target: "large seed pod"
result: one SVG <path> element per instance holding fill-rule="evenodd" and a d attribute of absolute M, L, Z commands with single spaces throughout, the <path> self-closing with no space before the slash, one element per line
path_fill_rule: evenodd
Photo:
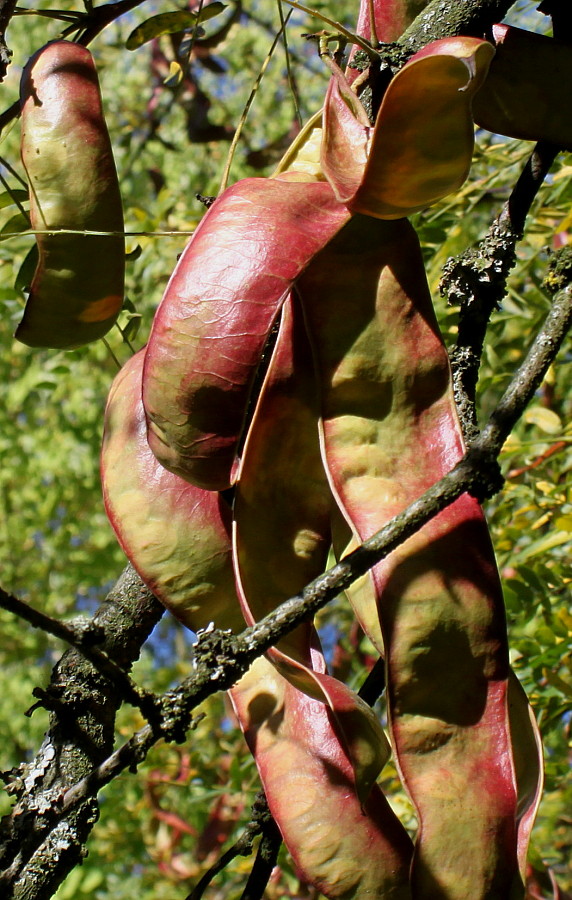
<path fill-rule="evenodd" d="M 141 577 L 164 605 L 194 632 L 212 622 L 218 627 L 242 629 L 244 622 L 235 593 L 231 554 L 231 513 L 226 501 L 215 493 L 202 491 L 161 467 L 147 444 L 146 423 L 141 400 L 141 383 L 144 351 L 140 351 L 127 362 L 114 381 L 106 404 L 104 436 L 101 459 L 101 474 L 106 511 L 122 547 Z"/>
<path fill-rule="evenodd" d="M 22 160 L 29 178 L 31 227 L 41 232 L 37 237 L 39 260 L 22 320 L 16 332 L 17 339 L 31 346 L 71 349 L 102 337 L 115 322 L 123 301 L 125 255 L 121 198 L 111 145 L 105 122 L 95 66 L 89 50 L 75 43 L 59 41 L 47 45 L 33 56 L 24 70 L 21 83 L 22 130 L 21 145 Z M 57 233 L 62 230 L 82 232 L 78 234 Z"/>
<path fill-rule="evenodd" d="M 330 900 L 411 900 L 409 873 L 412 850 L 411 842 L 378 786 L 374 785 L 366 801 L 360 804 L 355 787 L 353 766 L 332 725 L 332 715 L 327 705 L 302 693 L 285 680 L 266 659 L 260 658 L 231 692 L 232 701 L 259 769 L 270 807 L 299 870 Z M 322 654 L 314 653 L 314 667 L 324 670 Z"/>
<path fill-rule="evenodd" d="M 376 784 L 369 792 L 363 808 L 360 795 L 371 732 L 348 687 L 327 676 L 322 655 L 316 645 L 309 664 L 328 685 L 329 704 L 309 698 L 288 683 L 267 660 L 259 659 L 229 694 L 258 765 L 268 800 L 288 847 L 307 882 L 318 885 L 327 898 L 364 898 L 381 895 L 382 886 L 388 898 L 409 900 L 408 871 L 413 846 Z M 165 606 L 194 632 L 214 620 L 216 627 L 240 630 L 242 617 L 234 588 L 228 506 L 218 494 L 194 487 L 160 466 L 147 444 L 145 419 L 141 402 L 142 351 L 125 365 L 113 383 L 106 410 L 102 463 L 102 477 L 106 510 L 120 543 L 137 571 Z M 348 754 L 348 730 L 353 726 L 353 758 Z M 296 785 L 305 793 L 297 797 L 291 792 Z M 277 729 L 275 713 L 284 720 Z M 362 767 L 356 777 L 356 756 Z M 289 768 L 294 778 L 282 777 Z"/>
<path fill-rule="evenodd" d="M 320 455 L 316 388 L 312 358 L 299 307 L 295 307 L 290 297 L 284 307 L 277 343 L 253 418 L 244 451 L 234 504 L 234 549 L 237 584 L 245 618 L 251 624 L 299 591 L 325 569 L 330 543 L 330 512 L 332 499 Z M 375 714 L 355 693 L 323 671 L 316 670 L 312 662 L 312 649 L 317 640 L 313 626 L 309 621 L 301 625 L 268 651 L 268 657 L 294 686 L 329 706 L 340 737 L 352 762 L 358 796 L 364 801 L 389 755 L 388 742 Z"/>
<path fill-rule="evenodd" d="M 195 485 L 210 490 L 225 490 L 234 480 L 237 449 L 244 426 L 251 390 L 270 330 L 293 283 L 310 259 L 349 218 L 348 211 L 336 203 L 328 184 L 286 183 L 278 180 L 244 179 L 225 191 L 209 210 L 177 264 L 155 317 L 145 360 L 143 388 L 143 400 L 149 423 L 148 438 L 152 450 L 163 465 Z"/>
<path fill-rule="evenodd" d="M 407 216 L 428 206 L 460 187 L 468 175 L 474 144 L 474 125 L 472 115 L 472 98 L 484 80 L 495 50 L 490 43 L 473 38 L 462 37 L 433 42 L 420 51 L 397 73 L 386 90 L 374 127 L 370 128 L 364 112 L 341 72 L 331 79 L 324 110 L 324 126 L 321 158 L 322 168 L 338 199 L 353 211 L 384 219 L 395 219 Z"/>
<path fill-rule="evenodd" d="M 522 889 L 519 876 L 518 788 L 507 701 L 509 670 L 503 601 L 488 532 L 478 503 L 465 494 L 373 569 L 386 654 L 390 729 L 403 782 L 418 810 L 419 830 L 412 870 L 412 889 L 415 897 L 455 900 L 503 900 Z M 365 540 L 451 469 L 464 453 L 452 392 L 447 356 L 434 317 L 416 235 L 406 219 L 392 223 L 357 215 L 314 261 L 298 283 L 320 373 L 324 461 L 341 509 L 358 537 Z"/>
<path fill-rule="evenodd" d="M 570 43 L 500 24 L 493 27 L 496 53 L 489 70 L 488 75 L 473 101 L 474 118 L 478 125 L 493 132 L 517 138 L 537 141 L 542 139 L 553 143 L 561 149 L 572 150 L 572 118 L 563 112 L 572 106 L 572 49 Z"/>

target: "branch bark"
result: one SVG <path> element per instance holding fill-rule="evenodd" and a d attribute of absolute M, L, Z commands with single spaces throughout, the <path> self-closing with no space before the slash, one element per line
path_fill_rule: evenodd
<path fill-rule="evenodd" d="M 450 36 L 465 35 L 477 37 L 484 37 L 488 35 L 493 24 L 501 21 L 514 4 L 515 0 L 442 0 L 433 0 L 419 15 L 397 43 L 409 56 L 419 50 L 429 42 Z"/>
<path fill-rule="evenodd" d="M 447 297 L 449 303 L 459 304 L 460 310 L 457 342 L 450 355 L 453 374 L 453 389 L 466 440 L 469 444 L 478 436 L 478 426 L 475 408 L 475 395 L 484 342 L 490 318 L 505 296 L 508 277 L 516 261 L 516 246 L 522 235 L 527 215 L 558 153 L 558 148 L 546 142 L 539 142 L 534 149 L 506 203 L 484 238 L 477 246 L 448 261 L 444 268 L 440 286 L 441 293 Z"/>
<path fill-rule="evenodd" d="M 12 52 L 7 45 L 5 36 L 7 28 L 16 8 L 17 0 L 0 0 L 0 82 L 3 81 L 7 73 L 7 69 L 12 57 Z"/>
<path fill-rule="evenodd" d="M 55 668 L 43 702 L 51 711 L 50 728 L 34 761 L 2 776 L 8 783 L 8 791 L 16 796 L 16 803 L 11 815 L 0 824 L 0 894 L 7 900 L 48 900 L 66 876 L 82 860 L 86 840 L 98 817 L 97 803 L 92 796 L 62 815 L 58 804 L 68 788 L 104 761 L 113 750 L 115 714 L 121 703 L 121 694 L 114 680 L 106 679 L 78 650 L 72 649 L 65 654 Z M 141 646 L 163 613 L 163 608 L 142 583 L 132 567 L 128 566 L 94 618 L 93 626 L 103 635 L 102 648 L 122 670 L 128 671 L 139 655 Z"/>

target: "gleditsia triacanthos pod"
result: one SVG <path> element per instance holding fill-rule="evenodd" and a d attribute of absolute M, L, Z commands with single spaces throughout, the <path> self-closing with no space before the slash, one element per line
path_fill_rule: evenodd
<path fill-rule="evenodd" d="M 243 180 L 226 190 L 207 212 L 183 253 L 171 277 L 155 317 L 145 359 L 143 386 L 143 401 L 148 421 L 148 439 L 152 450 L 164 466 L 200 488 L 223 491 L 233 483 L 236 475 L 237 449 L 244 426 L 253 382 L 270 332 L 293 282 L 312 257 L 349 218 L 349 212 L 337 203 L 327 183 L 304 184 L 252 178 Z"/>
<path fill-rule="evenodd" d="M 236 600 L 231 555 L 231 508 L 218 493 L 202 491 L 169 472 L 160 465 L 148 446 L 146 422 L 141 401 L 141 382 L 145 350 L 141 350 L 124 365 L 113 382 L 106 405 L 101 460 L 101 473 L 104 501 L 108 517 L 122 547 L 143 580 L 165 606 L 195 632 L 213 621 L 220 627 L 243 628 L 244 620 Z"/>
<path fill-rule="evenodd" d="M 349 689 L 328 676 L 316 636 L 306 661 L 317 677 L 329 682 L 328 703 L 313 699 L 295 688 L 265 658 L 259 658 L 229 694 L 257 763 L 269 805 L 302 876 L 332 900 L 368 900 L 373 896 L 410 900 L 408 876 L 413 845 L 378 787 L 370 781 L 367 796 L 361 800 L 357 779 L 364 775 L 363 760 L 386 750 L 372 744 L 371 728 L 358 727 L 351 750 L 347 746 L 348 728 L 363 716 L 360 704 Z M 160 465 L 147 445 L 145 417 L 141 401 L 143 350 L 125 365 L 112 384 L 106 409 L 101 471 L 106 511 L 120 543 L 140 576 L 167 608 L 194 632 L 214 621 L 215 627 L 240 630 L 244 622 L 234 587 L 229 526 L 230 509 L 221 495 L 192 486 Z M 362 761 L 362 772 L 356 776 L 356 757 Z"/>
<path fill-rule="evenodd" d="M 412 850 L 411 840 L 393 812 L 378 785 L 374 784 L 365 801 L 360 803 L 355 787 L 353 764 L 332 727 L 331 711 L 326 704 L 299 691 L 264 658 L 258 658 L 247 674 L 229 693 L 256 761 L 271 810 L 300 873 L 329 900 L 412 900 L 409 878 Z M 312 663 L 315 672 L 325 671 L 323 656 L 314 649 Z"/>
<path fill-rule="evenodd" d="M 385 92 L 374 127 L 370 126 L 364 111 L 341 70 L 331 79 L 324 109 L 324 125 L 321 158 L 322 168 L 338 199 L 353 211 L 384 219 L 398 219 L 423 209 L 459 188 L 467 178 L 474 145 L 474 124 L 472 114 L 472 98 L 484 81 L 495 50 L 490 43 L 475 38 L 462 37 L 431 43 L 412 57 L 394 77 Z"/>
<path fill-rule="evenodd" d="M 30 59 L 22 75 L 20 97 L 22 115 L 21 154 L 29 181 L 31 226 L 39 232 L 36 236 L 39 258 L 23 317 L 15 335 L 18 340 L 31 346 L 71 349 L 102 337 L 114 324 L 123 302 L 125 254 L 122 205 L 110 140 L 104 117 L 96 70 L 90 53 L 84 46 L 66 41 L 56 41 L 45 46 Z"/>
<path fill-rule="evenodd" d="M 509 664 L 503 601 L 490 540 L 480 506 L 465 494 L 373 569 L 376 606 L 386 654 L 389 726 L 401 778 L 416 807 L 419 825 L 411 876 L 413 897 L 455 900 L 501 900 L 522 895 L 520 864 L 537 792 L 527 787 L 526 815 L 519 813 L 519 787 L 509 715 Z M 357 540 L 367 539 L 453 467 L 465 452 L 452 393 L 447 355 L 434 316 L 417 237 L 406 219 L 392 222 L 356 215 L 314 260 L 297 283 L 319 374 L 323 460 L 338 504 Z M 536 747 L 530 720 L 521 715 L 518 740 Z M 377 628 L 371 639 L 380 640 Z"/>
<path fill-rule="evenodd" d="M 562 114 L 572 106 L 572 48 L 570 43 L 498 23 L 492 29 L 496 50 L 487 77 L 473 99 L 473 111 L 476 124 L 493 132 L 515 138 L 537 141 L 545 140 L 564 150 L 572 151 L 572 121 L 569 115 Z"/>
<path fill-rule="evenodd" d="M 321 459 L 317 423 L 317 397 L 312 358 L 299 310 L 289 297 L 284 306 L 276 345 L 250 426 L 238 479 L 233 514 L 234 555 L 237 585 L 243 612 L 248 623 L 252 624 L 297 593 L 326 569 L 330 540 L 330 518 L 332 499 Z M 268 657 L 294 686 L 329 705 L 354 768 L 358 797 L 364 801 L 389 756 L 389 745 L 377 718 L 370 707 L 338 680 L 312 667 L 312 648 L 318 641 L 313 625 L 308 622 L 300 626 L 268 651 Z"/>

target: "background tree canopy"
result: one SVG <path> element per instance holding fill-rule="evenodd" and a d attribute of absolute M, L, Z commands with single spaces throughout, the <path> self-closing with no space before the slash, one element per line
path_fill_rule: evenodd
<path fill-rule="evenodd" d="M 9 112 L 3 115 L 0 179 L 0 300 L 2 304 L 0 372 L 0 582 L 3 590 L 57 620 L 77 624 L 95 614 L 126 564 L 107 520 L 101 498 L 99 462 L 104 404 L 116 370 L 146 343 L 154 313 L 179 254 L 205 211 L 196 195 L 217 196 L 236 129 L 240 130 L 228 180 L 268 175 L 303 123 L 321 106 L 330 74 L 305 32 L 320 31 L 324 23 L 270 0 L 231 1 L 194 43 L 187 33 L 164 34 L 131 51 L 125 48 L 130 33 L 153 15 L 181 8 L 153 0 L 97 6 L 67 0 L 55 11 L 47 0 L 9 9 L 7 42 L 13 54 L 2 88 L 2 111 L 16 102 L 22 69 L 33 52 L 66 29 L 97 22 L 97 12 L 110 9 L 109 24 L 89 41 L 97 66 L 121 186 L 127 238 L 127 296 L 117 325 L 105 339 L 73 351 L 34 350 L 12 340 L 30 279 L 28 201 L 19 149 L 19 123 Z M 534 707 L 545 745 L 545 791 L 532 840 L 531 863 L 550 866 L 563 890 L 572 891 L 572 781 L 570 773 L 572 674 L 572 610 L 570 606 L 572 523 L 572 359 L 568 343 L 505 444 L 500 458 L 505 489 L 485 504 L 508 609 L 511 662 Z M 99 794 L 100 818 L 87 843 L 88 854 L 56 891 L 58 900 L 84 896 L 100 900 L 183 898 L 247 826 L 260 781 L 224 693 L 209 698 L 184 743 L 157 742 L 133 772 L 121 772 Z M 571 242 L 572 162 L 571 154 L 559 153 L 535 198 L 501 306 L 492 313 L 477 387 L 479 424 L 486 422 L 546 316 L 551 302 L 545 283 L 551 254 Z M 452 349 L 458 332 L 459 309 L 438 292 L 444 264 L 481 240 L 513 188 L 534 146 L 479 130 L 470 178 L 459 191 L 414 217 L 442 332 Z M 0 648 L 0 767 L 8 784 L 0 796 L 5 838 L 13 801 L 15 769 L 36 759 L 55 699 L 42 694 L 63 651 L 62 641 L 0 608 L 3 639 Z M 151 692 L 167 691 L 192 673 L 193 651 L 190 633 L 166 614 L 154 627 L 132 672 L 135 682 Z M 357 691 L 375 660 L 374 649 L 355 624 L 342 595 L 318 614 L 318 627 L 331 670 Z M 318 897 L 315 889 L 301 884 L 283 847 L 265 897 Z M 240 855 L 218 875 L 209 897 L 239 897 L 253 861 Z M 504 21 L 549 34 L 552 19 L 524 0 L 512 5 Z M 414 812 L 391 763 L 383 771 L 383 786 L 405 825 L 414 829 Z M 145 724 L 141 710 L 123 703 L 114 726 L 117 746 Z M 357 17 L 357 0 L 344 7 L 319 0 L 312 8 L 352 29 Z M 160 615 L 150 607 L 149 622 Z M 52 896 L 42 892 L 14 896 Z"/>

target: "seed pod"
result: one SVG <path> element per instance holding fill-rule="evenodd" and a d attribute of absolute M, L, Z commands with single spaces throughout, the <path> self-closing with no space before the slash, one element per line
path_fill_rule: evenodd
<path fill-rule="evenodd" d="M 355 790 L 352 764 L 332 728 L 330 712 L 325 704 L 309 697 L 289 684 L 265 658 L 259 658 L 230 694 L 247 740 L 255 757 L 271 810 L 300 872 L 329 900 L 369 900 L 382 897 L 394 900 L 411 900 L 409 872 L 412 850 L 411 842 L 378 786 L 374 785 L 365 803 L 360 804 Z"/>
<path fill-rule="evenodd" d="M 260 179 L 244 179 L 227 190 L 210 208 L 177 264 L 156 315 L 147 350 L 144 369 L 143 400 L 149 423 L 148 439 L 153 452 L 165 467 L 205 490 L 225 490 L 234 481 L 237 449 L 243 429 L 251 390 L 269 333 L 292 284 L 311 258 L 349 218 L 348 212 L 336 203 L 328 184 L 302 184 Z"/>
<path fill-rule="evenodd" d="M 238 480 L 234 506 L 234 550 L 237 585 L 245 618 L 250 625 L 300 591 L 325 569 L 330 543 L 330 512 L 332 499 L 320 455 L 317 415 L 317 402 L 313 363 L 300 311 L 289 298 L 284 307 L 276 346 L 250 427 Z M 370 708 L 347 687 L 314 666 L 313 652 L 317 639 L 312 623 L 304 623 L 268 651 L 268 657 L 294 686 L 329 706 L 340 737 L 353 765 L 356 788 L 360 800 L 364 800 L 389 756 L 389 745 L 377 718 Z"/>
<path fill-rule="evenodd" d="M 572 106 L 572 53 L 569 43 L 504 25 L 499 24 L 492 27 L 496 50 L 488 75 L 473 101 L 474 116 L 478 125 L 493 132 L 521 139 L 550 141 L 562 149 L 572 150 L 572 124 L 569 116 L 562 113 Z"/>
<path fill-rule="evenodd" d="M 115 322 L 123 301 L 125 256 L 122 207 L 116 170 L 102 108 L 97 76 L 92 57 L 87 48 L 65 41 L 59 41 L 47 45 L 32 57 L 23 73 L 20 93 L 22 116 L 21 155 L 29 179 L 31 227 L 49 233 L 37 234 L 39 260 L 22 320 L 16 332 L 17 339 L 30 346 L 70 349 L 102 337 Z M 62 229 L 83 232 L 79 234 L 56 233 Z M 93 231 L 115 234 L 84 234 Z"/>
<path fill-rule="evenodd" d="M 193 631 L 206 627 L 212 621 L 217 627 L 241 629 L 244 623 L 236 596 L 232 570 L 230 528 L 230 508 L 218 494 L 202 491 L 169 472 L 158 463 L 147 444 L 146 423 L 141 400 L 141 382 L 144 351 L 140 351 L 127 362 L 114 381 L 107 401 L 101 461 L 101 471 L 104 500 L 109 519 L 123 549 L 144 581 L 168 609 Z"/>
<path fill-rule="evenodd" d="M 378 608 L 386 652 L 389 718 L 398 767 L 418 812 L 419 830 L 412 871 L 413 896 L 434 897 L 436 881 L 447 900 L 500 900 L 519 890 L 517 815 L 518 799 L 507 704 L 509 668 L 504 608 L 490 540 L 480 507 L 465 494 L 374 569 Z M 464 451 L 454 405 L 447 356 L 437 328 L 415 233 L 407 221 L 385 222 L 357 215 L 314 261 L 298 282 L 320 375 L 324 458 L 335 494 L 346 517 L 362 541 L 374 533 L 454 466 Z"/>
<path fill-rule="evenodd" d="M 341 728 L 356 725 L 354 745 L 361 744 L 362 761 L 372 737 L 348 688 L 326 675 L 320 649 L 314 646 L 311 663 L 317 676 L 329 681 L 330 707 L 318 700 L 312 700 L 288 684 L 270 663 L 260 658 L 229 694 L 257 762 L 268 800 L 289 849 L 307 882 L 315 884 L 330 898 L 370 896 L 365 891 L 382 885 L 395 900 L 409 900 L 408 875 L 412 844 L 379 789 L 374 785 L 362 809 L 354 764 L 348 754 Z M 107 404 L 102 459 L 102 477 L 106 510 L 120 543 L 139 574 L 166 607 L 193 631 L 213 621 L 217 627 L 240 630 L 242 618 L 233 583 L 228 507 L 216 493 L 195 488 L 161 467 L 147 445 L 145 420 L 141 403 L 141 377 L 143 354 L 139 352 L 125 365 L 114 381 Z M 291 766 L 306 793 L 293 804 L 292 780 L 280 774 Z M 284 718 L 277 730 L 272 716 L 275 710 Z M 319 803 L 307 801 L 319 795 Z M 311 717 L 300 725 L 307 712 Z"/>
<path fill-rule="evenodd" d="M 490 43 L 475 38 L 461 37 L 433 42 L 413 56 L 391 81 L 386 91 L 373 129 L 369 126 L 364 113 L 341 72 L 331 80 L 324 110 L 324 133 L 321 157 L 323 170 L 338 198 L 353 211 L 384 219 L 394 219 L 407 216 L 430 205 L 461 186 L 468 174 L 474 145 L 474 126 L 471 106 L 473 96 L 484 80 L 495 50 Z"/>

